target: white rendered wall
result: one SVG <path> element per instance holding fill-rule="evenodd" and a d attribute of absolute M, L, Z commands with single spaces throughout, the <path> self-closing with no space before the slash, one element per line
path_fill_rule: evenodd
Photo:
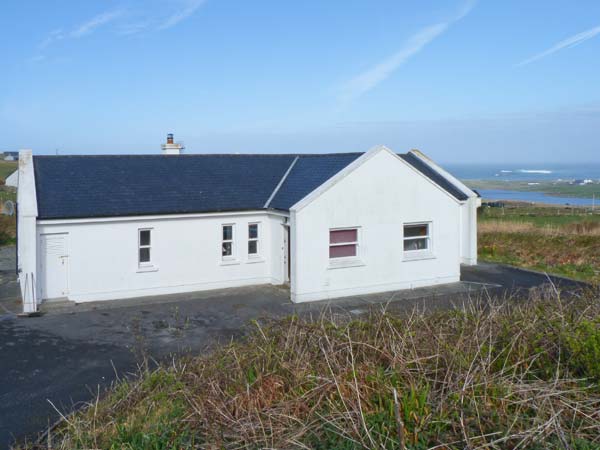
<path fill-rule="evenodd" d="M 32 150 L 20 150 L 18 174 L 20 184 L 17 194 L 17 250 L 18 274 L 23 304 L 23 313 L 32 313 L 36 311 L 39 301 L 37 293 L 38 278 L 37 270 L 36 237 L 37 201 L 35 190 L 35 179 L 32 154 Z"/>
<path fill-rule="evenodd" d="M 460 277 L 461 243 L 460 204 L 389 151 L 380 151 L 311 202 L 291 214 L 292 228 L 292 269 L 291 292 L 293 301 L 299 302 L 417 287 L 458 281 Z M 328 255 L 329 239 L 329 228 L 360 227 L 359 261 L 354 267 L 333 267 Z M 428 259 L 406 260 L 403 248 L 403 222 L 432 222 L 432 253 Z"/>
<path fill-rule="evenodd" d="M 5 185 L 7 186 L 14 187 L 18 187 L 18 174 L 19 172 L 20 171 L 16 170 L 5 179 Z"/>
<path fill-rule="evenodd" d="M 39 235 L 46 233 L 68 233 L 69 263 L 69 299 L 78 302 L 186 292 L 265 283 L 281 284 L 283 275 L 282 248 L 283 216 L 258 212 L 249 214 L 191 216 L 145 218 L 141 217 L 124 220 L 96 221 L 66 221 L 62 223 L 40 222 L 37 230 L 39 247 Z M 152 228 L 152 242 L 151 257 L 154 268 L 141 270 L 138 265 L 138 232 L 139 228 Z M 234 261 L 223 261 L 221 255 L 222 224 L 234 224 Z M 259 258 L 250 257 L 247 253 L 248 223 L 259 223 Z M 42 270 L 38 276 L 45 276 Z"/>
<path fill-rule="evenodd" d="M 481 203 L 481 199 L 477 197 L 470 197 L 466 202 L 461 205 L 461 263 L 468 265 L 477 265 L 477 210 Z"/>

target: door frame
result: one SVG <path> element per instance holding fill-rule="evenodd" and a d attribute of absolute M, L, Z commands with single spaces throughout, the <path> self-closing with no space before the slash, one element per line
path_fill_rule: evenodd
<path fill-rule="evenodd" d="M 38 283 L 35 284 L 39 287 L 39 297 L 41 300 L 52 299 L 68 298 L 70 291 L 70 265 L 69 242 L 69 232 L 51 232 L 49 233 L 40 233 L 38 241 L 38 256 L 39 254 L 38 263 Z M 46 283 L 46 275 L 47 275 L 44 264 L 47 262 L 46 253 L 44 243 L 44 238 L 48 236 L 63 236 L 66 256 L 62 257 L 66 259 L 65 280 L 65 294 L 60 297 L 45 297 L 44 287 Z M 43 281 L 40 277 L 44 277 Z"/>
<path fill-rule="evenodd" d="M 291 231 L 290 233 L 291 228 L 289 223 L 282 224 L 283 228 L 283 278 L 284 284 L 291 284 Z"/>

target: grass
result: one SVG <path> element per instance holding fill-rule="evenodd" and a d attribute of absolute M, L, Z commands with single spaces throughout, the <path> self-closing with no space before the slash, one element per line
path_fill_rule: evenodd
<path fill-rule="evenodd" d="M 480 211 L 478 230 L 479 258 L 486 261 L 497 262 L 534 269 L 595 283 L 600 283 L 600 215 L 592 214 L 582 209 L 560 208 L 529 208 L 485 208 Z"/>
<path fill-rule="evenodd" d="M 4 180 L 18 168 L 18 162 L 16 161 L 8 161 L 0 160 L 0 180 L 2 180 L 2 185 L 4 181 Z"/>
<path fill-rule="evenodd" d="M 16 244 L 16 215 L 8 216 L 1 214 L 2 209 L 0 209 L 0 247 L 10 245 Z M 16 193 L 14 189 L 0 185 L 0 207 L 2 208 L 5 202 L 9 200 L 16 204 Z"/>
<path fill-rule="evenodd" d="M 468 302 L 460 309 L 430 314 L 416 311 L 402 317 L 381 309 L 352 322 L 326 313 L 315 319 L 293 317 L 261 325 L 256 323 L 244 341 L 231 343 L 211 354 L 176 360 L 152 370 L 142 367 L 140 376 L 119 382 L 107 395 L 90 403 L 85 409 L 66 418 L 51 434 L 50 445 L 55 449 L 90 448 L 122 449 L 235 448 L 367 449 L 559 449 L 588 450 L 600 448 L 600 304 L 597 290 L 564 297 L 557 290 L 539 290 L 528 299 L 507 301 Z"/>
<path fill-rule="evenodd" d="M 0 247 L 10 245 L 16 245 L 16 216 L 12 216 L 0 215 Z"/>

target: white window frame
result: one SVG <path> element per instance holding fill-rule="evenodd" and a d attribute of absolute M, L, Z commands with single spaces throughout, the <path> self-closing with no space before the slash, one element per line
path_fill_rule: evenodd
<path fill-rule="evenodd" d="M 235 243 L 236 233 L 235 224 L 231 223 L 225 223 L 221 224 L 220 231 L 220 255 L 222 261 L 234 261 L 236 258 L 236 247 Z M 231 227 L 231 239 L 227 240 L 223 239 L 223 231 L 225 227 Z M 226 243 L 231 243 L 231 255 L 223 255 L 223 245 Z"/>
<path fill-rule="evenodd" d="M 153 257 L 152 259 L 153 251 L 153 238 L 152 234 L 153 228 L 138 228 L 138 240 L 137 259 L 139 268 L 149 267 L 153 267 Z M 149 248 L 149 261 L 142 262 L 140 255 L 140 250 L 144 248 Z M 149 231 L 150 243 L 147 245 L 142 245 L 141 240 L 141 234 L 145 231 Z"/>
<path fill-rule="evenodd" d="M 247 225 L 247 253 L 249 259 L 255 259 L 260 258 L 261 250 L 260 238 L 261 236 L 261 226 L 260 222 L 249 222 Z M 254 225 L 257 227 L 257 233 L 256 238 L 250 238 L 250 227 Z M 250 253 L 248 248 L 250 242 L 256 242 L 256 253 Z"/>
<path fill-rule="evenodd" d="M 419 221 L 417 222 L 406 222 L 402 224 L 402 249 L 404 257 L 404 260 L 429 259 L 434 257 L 433 248 L 433 226 L 431 221 Z M 427 235 L 423 236 L 417 236 L 407 237 L 404 235 L 406 226 L 427 226 Z M 409 250 L 404 250 L 405 241 L 416 240 L 418 239 L 426 239 L 427 244 L 427 248 L 423 249 Z"/>
<path fill-rule="evenodd" d="M 339 227 L 329 228 L 327 234 L 328 246 L 327 248 L 329 265 L 328 268 L 333 269 L 347 267 L 363 266 L 364 264 L 361 257 L 362 247 L 361 243 L 362 241 L 362 228 L 359 226 L 350 226 L 346 227 Z M 356 245 L 356 252 L 355 256 L 349 256 L 333 258 L 329 257 L 329 252 L 331 247 L 340 246 L 344 245 Z M 333 231 L 349 231 L 351 230 L 356 230 L 356 241 L 351 241 L 331 244 L 330 238 L 331 240 L 330 233 Z"/>

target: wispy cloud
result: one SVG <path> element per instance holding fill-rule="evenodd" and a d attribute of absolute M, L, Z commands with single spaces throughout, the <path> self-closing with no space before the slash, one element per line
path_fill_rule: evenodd
<path fill-rule="evenodd" d="M 63 30 L 61 29 L 56 29 L 49 33 L 47 37 L 40 43 L 39 48 L 40 49 L 44 49 L 52 44 L 57 41 L 61 40 L 65 38 L 65 34 Z"/>
<path fill-rule="evenodd" d="M 552 47 L 542 52 L 522 61 L 516 65 L 518 67 L 526 65 L 546 57 L 559 51 L 567 48 L 571 48 L 580 44 L 600 34 L 600 25 L 588 30 L 577 34 L 561 41 Z"/>
<path fill-rule="evenodd" d="M 112 10 L 99 14 L 75 27 L 70 31 L 65 31 L 62 29 L 57 29 L 50 32 L 46 38 L 39 44 L 39 49 L 42 50 L 59 41 L 67 39 L 77 39 L 92 33 L 98 28 L 115 20 L 123 15 L 123 10 Z"/>
<path fill-rule="evenodd" d="M 475 4 L 475 0 L 465 3 L 457 15 L 449 20 L 425 27 L 413 35 L 405 41 L 403 46 L 395 53 L 382 62 L 344 83 L 339 90 L 339 99 L 342 104 L 346 103 L 359 97 L 372 89 L 385 80 L 401 66 L 413 56 L 421 51 L 424 47 L 446 31 L 452 24 L 463 18 L 471 11 Z"/>
<path fill-rule="evenodd" d="M 163 23 L 159 25 L 157 29 L 162 30 L 170 28 L 194 14 L 198 8 L 204 4 L 207 0 L 188 0 L 184 2 L 183 7 L 179 10 L 166 19 Z"/>
<path fill-rule="evenodd" d="M 72 39 L 78 39 L 90 35 L 105 26 L 116 22 L 115 33 L 120 36 L 137 34 L 148 31 L 166 30 L 178 24 L 193 15 L 207 0 L 178 0 L 169 2 L 171 9 L 165 20 L 165 2 L 161 0 L 154 3 L 152 7 L 147 7 L 147 3 L 143 3 L 145 10 L 140 5 L 138 8 L 107 10 L 69 29 L 59 28 L 51 31 L 40 43 L 37 49 L 41 52 L 60 41 Z M 33 62 L 45 60 L 45 55 L 39 54 L 29 60 Z"/>
<path fill-rule="evenodd" d="M 74 30 L 70 33 L 70 37 L 75 38 L 79 38 L 86 35 L 90 34 L 98 28 L 115 20 L 123 15 L 123 10 L 116 10 L 114 11 L 108 11 L 98 15 L 80 25 Z"/>

